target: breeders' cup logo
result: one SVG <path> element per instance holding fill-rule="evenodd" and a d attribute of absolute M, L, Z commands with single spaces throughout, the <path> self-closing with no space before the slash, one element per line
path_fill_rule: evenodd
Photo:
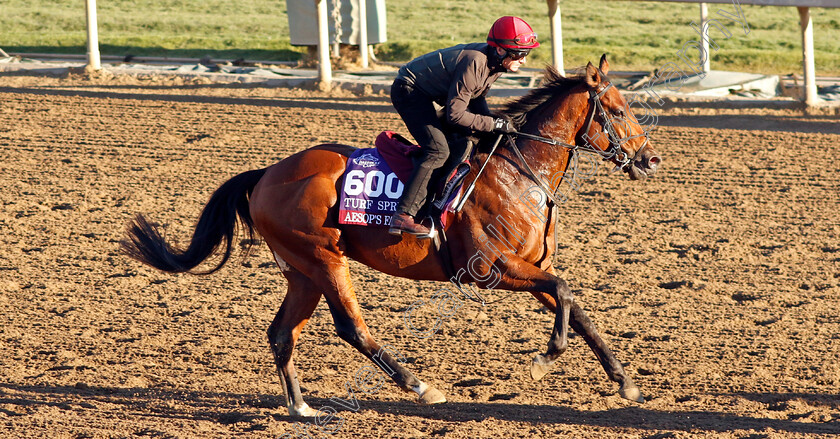
<path fill-rule="evenodd" d="M 379 165 L 380 161 L 377 157 L 369 153 L 366 153 L 354 159 L 353 158 L 354 163 L 361 167 L 366 168 L 374 167 Z"/>

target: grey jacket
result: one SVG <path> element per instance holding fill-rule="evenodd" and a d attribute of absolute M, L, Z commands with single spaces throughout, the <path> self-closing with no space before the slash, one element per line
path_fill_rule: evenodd
<path fill-rule="evenodd" d="M 479 131 L 492 132 L 494 119 L 491 115 L 485 97 L 491 86 L 505 70 L 495 55 L 494 48 L 485 43 L 471 43 L 450 47 L 423 55 L 402 66 L 398 73 L 397 80 L 401 80 L 426 94 L 432 100 L 445 108 L 445 114 L 448 123 Z"/>

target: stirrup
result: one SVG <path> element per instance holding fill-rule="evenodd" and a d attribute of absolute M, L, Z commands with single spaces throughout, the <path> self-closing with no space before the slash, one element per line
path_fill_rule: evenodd
<path fill-rule="evenodd" d="M 415 236 L 419 239 L 434 239 L 437 237 L 438 233 L 435 223 L 434 219 L 430 216 L 426 216 L 431 220 L 431 226 L 429 227 L 430 231 L 428 234 L 416 235 Z"/>

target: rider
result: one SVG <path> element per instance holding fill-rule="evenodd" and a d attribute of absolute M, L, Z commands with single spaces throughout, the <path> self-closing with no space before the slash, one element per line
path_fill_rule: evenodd
<path fill-rule="evenodd" d="M 450 155 L 450 147 L 446 137 L 447 133 L 476 131 L 506 133 L 514 132 L 515 128 L 508 119 L 491 115 L 485 96 L 493 83 L 504 71 L 517 72 L 531 50 L 539 46 L 537 35 L 525 21 L 518 17 L 504 16 L 495 21 L 489 32 L 486 43 L 462 44 L 423 55 L 401 67 L 391 89 L 391 101 L 411 134 L 420 146 L 420 153 L 414 159 L 414 169 L 391 221 L 390 233 L 398 235 L 404 232 L 428 238 L 431 229 L 414 219 L 427 197 L 428 186 L 433 172 L 444 165 Z M 464 156 L 466 144 L 453 145 L 452 157 Z M 434 103 L 444 107 L 445 124 L 439 119 Z"/>

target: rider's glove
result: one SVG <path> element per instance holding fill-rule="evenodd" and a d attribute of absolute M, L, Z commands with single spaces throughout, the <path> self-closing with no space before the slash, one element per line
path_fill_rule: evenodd
<path fill-rule="evenodd" d="M 502 133 L 506 134 L 516 132 L 516 130 L 511 121 L 507 118 L 499 117 L 494 120 L 493 131 L 497 133 Z"/>

